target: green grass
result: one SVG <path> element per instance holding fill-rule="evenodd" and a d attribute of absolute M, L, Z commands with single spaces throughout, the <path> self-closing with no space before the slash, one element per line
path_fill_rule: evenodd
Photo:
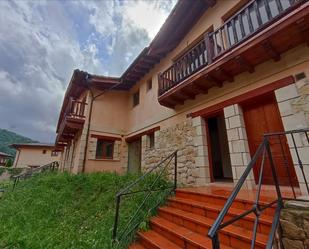
<path fill-rule="evenodd" d="M 121 189 L 137 178 L 137 176 L 127 175 L 121 176 L 110 173 L 105 173 L 70 175 L 65 173 L 39 175 L 20 183 L 14 192 L 7 191 L 0 200 L 0 248 L 24 248 L 29 249 L 46 248 L 61 249 L 72 248 L 76 249 L 81 248 L 114 248 L 111 245 L 111 238 L 115 209 L 115 194 Z M 132 215 L 143 199 L 145 194 L 141 193 L 123 199 L 121 207 L 119 231 L 122 230 L 126 222 Z M 142 189 L 149 185 L 153 180 L 155 176 L 149 176 L 144 183 L 138 186 L 135 190 Z M 150 207 L 158 199 L 158 193 L 150 196 L 149 200 L 146 204 Z M 154 188 L 165 186 L 170 183 L 168 183 L 161 178 Z M 148 206 L 143 209 L 144 214 L 150 215 L 154 214 L 148 212 Z M 142 220 L 146 220 L 144 216 L 139 214 Z M 141 227 L 145 227 L 144 222 Z"/>

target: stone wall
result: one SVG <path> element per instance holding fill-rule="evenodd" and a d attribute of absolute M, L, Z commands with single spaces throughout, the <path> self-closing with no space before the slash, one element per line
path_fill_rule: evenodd
<path fill-rule="evenodd" d="M 234 183 L 238 182 L 238 181 L 243 174 L 249 163 L 251 159 L 248 140 L 246 132 L 245 125 L 242 108 L 239 104 L 234 104 L 224 108 L 224 114 L 228 139 L 230 156 L 231 163 Z M 255 184 L 253 172 L 251 171 L 246 180 L 245 184 L 248 189 L 252 188 Z"/>
<path fill-rule="evenodd" d="M 276 97 L 278 104 L 284 127 L 286 131 L 297 129 L 309 128 L 309 80 L 306 78 L 299 80 L 295 83 L 279 89 L 275 91 Z M 294 137 L 300 159 L 302 162 L 304 172 L 309 180 L 309 145 L 306 137 L 303 133 L 301 134 L 295 134 Z M 307 193 L 306 188 L 295 149 L 294 142 L 291 136 L 287 136 L 287 138 L 296 172 L 299 183 L 302 193 Z"/>
<path fill-rule="evenodd" d="M 155 166 L 163 159 L 172 153 L 177 149 L 178 151 L 178 182 L 182 184 L 189 185 L 195 185 L 199 182 L 198 178 L 202 177 L 203 173 L 200 172 L 200 168 L 197 167 L 198 155 L 198 146 L 196 142 L 196 137 L 198 137 L 197 128 L 193 124 L 192 118 L 166 129 L 155 132 L 155 143 L 154 148 L 149 148 L 147 141 L 147 136 L 142 136 L 142 171 L 145 171 Z M 174 165 L 172 162 L 169 167 L 169 174 L 173 176 L 173 169 Z"/>
<path fill-rule="evenodd" d="M 280 219 L 282 230 L 283 244 L 286 249 L 309 249 L 309 203 L 307 202 L 293 201 L 289 201 L 284 204 L 284 209 L 282 210 Z"/>

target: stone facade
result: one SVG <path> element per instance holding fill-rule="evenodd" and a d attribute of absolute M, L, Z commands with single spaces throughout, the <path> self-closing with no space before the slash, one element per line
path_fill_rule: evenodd
<path fill-rule="evenodd" d="M 176 150 L 178 150 L 178 156 L 177 160 L 178 164 L 178 181 L 180 184 L 191 185 L 201 185 L 209 181 L 207 177 L 208 170 L 205 169 L 209 161 L 205 162 L 205 134 L 201 129 L 201 119 L 198 120 L 190 119 L 176 125 L 163 130 L 157 131 L 154 133 L 155 139 L 154 148 L 149 148 L 147 141 L 147 136 L 142 136 L 142 171 L 146 171 L 159 163 L 163 159 L 174 152 Z M 172 161 L 168 170 L 170 175 L 173 175 L 174 165 Z"/>
<path fill-rule="evenodd" d="M 224 115 L 226 124 L 227 134 L 229 146 L 230 156 L 234 182 L 236 183 L 240 178 L 247 167 L 251 159 L 248 141 L 246 133 L 244 119 L 242 109 L 240 105 L 236 104 L 224 108 Z M 246 187 L 251 188 L 255 185 L 254 176 L 252 171 L 247 178 Z"/>
<path fill-rule="evenodd" d="M 282 234 L 284 247 L 288 249 L 309 249 L 309 203 L 307 202 L 293 201 L 289 201 L 284 204 L 284 208 L 281 213 L 280 221 L 282 229 Z"/>
<path fill-rule="evenodd" d="M 305 78 L 300 80 L 295 83 L 279 89 L 275 91 L 276 97 L 278 104 L 284 127 L 286 131 L 298 129 L 308 128 L 309 126 L 309 80 Z M 304 181 L 299 162 L 295 149 L 295 144 L 298 150 L 299 158 L 302 163 L 305 175 L 309 178 L 309 147 L 306 135 L 304 133 L 294 134 L 294 142 L 290 135 L 287 136 L 288 142 L 290 149 L 295 169 L 302 193 L 307 193 L 306 187 Z"/>

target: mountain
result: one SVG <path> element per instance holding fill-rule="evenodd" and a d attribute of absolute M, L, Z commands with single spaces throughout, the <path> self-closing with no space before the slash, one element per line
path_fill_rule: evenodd
<path fill-rule="evenodd" d="M 0 151 L 8 154 L 15 155 L 16 151 L 14 148 L 9 147 L 10 144 L 17 143 L 33 143 L 38 142 L 31 139 L 20 135 L 10 131 L 4 129 L 0 129 Z"/>

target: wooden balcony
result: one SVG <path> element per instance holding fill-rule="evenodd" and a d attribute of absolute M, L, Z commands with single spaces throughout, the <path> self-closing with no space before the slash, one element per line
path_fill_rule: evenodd
<path fill-rule="evenodd" d="M 74 139 L 76 133 L 82 129 L 84 125 L 85 121 L 85 108 L 87 104 L 87 103 L 76 100 L 72 98 L 70 98 L 69 103 L 64 113 L 61 124 L 60 125 L 59 130 L 56 141 L 57 146 L 66 145 L 70 140 Z"/>
<path fill-rule="evenodd" d="M 159 84 L 158 95 L 159 104 L 172 108 L 179 104 L 183 104 L 186 99 L 194 99 L 196 95 L 202 93 L 206 94 L 211 87 L 222 87 L 223 82 L 233 82 L 235 76 L 245 71 L 254 72 L 255 66 L 264 62 L 270 59 L 276 61 L 280 60 L 280 54 L 304 42 L 309 43 L 309 3 L 304 0 L 251 0 L 240 10 L 215 31 L 206 34 L 204 38 L 196 45 L 175 62 L 166 70 L 158 75 Z"/>

